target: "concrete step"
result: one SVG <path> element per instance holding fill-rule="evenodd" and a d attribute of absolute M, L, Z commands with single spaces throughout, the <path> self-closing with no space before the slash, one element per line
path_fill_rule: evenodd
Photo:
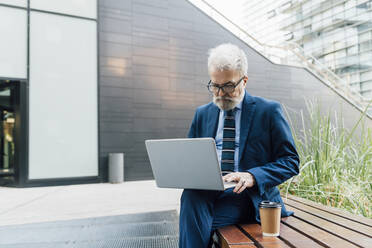
<path fill-rule="evenodd" d="M 174 222 L 178 221 L 178 215 L 176 210 L 172 210 L 168 211 L 163 211 L 142 213 L 134 214 L 130 214 L 110 216 L 99 217 L 69 220 L 48 222 L 34 223 L 30 224 L 14 225 L 0 226 L 0 234 L 2 230 L 17 229 L 40 228 L 58 227 L 73 226 L 89 226 L 103 224 L 115 224 L 132 223 L 155 222 L 161 222 L 165 221 Z"/>
<path fill-rule="evenodd" d="M 178 248 L 178 236 L 176 235 L 171 236 L 165 235 L 166 236 L 146 237 L 138 237 L 118 238 L 112 239 L 76 241 L 54 242 L 23 243 L 13 244 L 0 245 L 0 248 L 58 248 Z"/>
<path fill-rule="evenodd" d="M 0 228 L 0 248 L 5 247 L 169 247 L 175 247 L 178 242 L 178 219 L 176 211 L 165 211 L 161 212 L 157 212 L 129 215 L 103 217 L 77 220 L 62 221 L 8 226 L 4 226 Z"/>

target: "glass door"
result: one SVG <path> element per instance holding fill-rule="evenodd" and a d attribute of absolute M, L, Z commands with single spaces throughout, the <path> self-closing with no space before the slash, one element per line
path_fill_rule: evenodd
<path fill-rule="evenodd" d="M 15 136 L 15 107 L 16 103 L 15 94 L 16 86 L 12 82 L 7 80 L 2 82 L 0 79 L 0 178 L 3 179 L 14 180 L 15 172 L 15 144 L 14 140 Z"/>

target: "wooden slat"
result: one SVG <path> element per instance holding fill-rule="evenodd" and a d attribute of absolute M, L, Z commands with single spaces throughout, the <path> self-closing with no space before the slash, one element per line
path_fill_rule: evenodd
<path fill-rule="evenodd" d="M 260 244 L 262 247 L 267 248 L 288 248 L 289 246 L 284 242 L 278 238 L 276 237 L 266 237 L 262 235 L 262 230 L 260 225 L 258 224 L 243 224 L 245 225 L 240 225 L 242 229 L 248 233 L 255 241 L 255 242 Z"/>
<path fill-rule="evenodd" d="M 322 204 L 295 196 L 287 194 L 288 198 L 289 199 L 311 206 L 330 213 L 334 215 L 337 215 L 341 217 L 346 218 L 352 221 L 356 222 L 372 227 L 372 219 L 367 218 L 363 216 L 353 214 L 334 207 L 326 206 L 322 205 Z M 286 202 L 286 198 L 284 194 L 282 196 L 284 203 Z"/>
<path fill-rule="evenodd" d="M 258 247 L 253 244 L 249 244 L 251 245 L 231 245 L 228 247 L 233 248 L 256 248 Z"/>
<path fill-rule="evenodd" d="M 332 214 L 326 211 L 318 209 L 308 205 L 306 205 L 302 203 L 289 199 L 284 203 L 288 206 L 290 206 L 321 218 L 327 219 L 327 220 L 343 226 L 347 228 L 363 234 L 371 238 L 372 238 L 372 227 L 353 221 L 350 220 L 346 218 L 341 217 L 337 215 Z"/>
<path fill-rule="evenodd" d="M 293 217 L 283 221 L 282 219 L 282 223 L 284 223 L 290 227 L 301 233 L 306 236 L 313 239 L 318 243 L 323 245 L 327 247 L 349 247 L 347 248 L 357 247 L 359 247 L 330 233 L 316 227 L 297 218 Z"/>
<path fill-rule="evenodd" d="M 364 247 L 368 247 L 368 243 L 370 246 L 372 243 L 372 239 L 366 236 L 344 227 L 333 223 L 313 215 L 307 213 L 303 211 L 298 209 L 294 209 L 294 208 L 287 205 L 287 210 L 294 211 L 294 216 L 302 219 L 322 229 L 339 236 L 340 237 L 345 239 L 358 246 Z"/>
<path fill-rule="evenodd" d="M 252 244 L 254 248 L 254 242 L 250 239 L 235 226 L 234 225 L 230 225 L 230 226 L 223 227 L 218 229 L 218 233 L 221 240 L 221 244 L 222 248 L 228 247 L 232 247 L 232 245 L 239 245 L 239 247 L 243 248 L 242 244 L 243 245 L 247 245 L 247 247 L 251 247 Z"/>
<path fill-rule="evenodd" d="M 308 237 L 300 233 L 293 229 L 288 226 L 281 223 L 280 230 L 280 237 L 281 239 L 286 241 L 295 247 L 306 248 L 318 248 L 323 247 L 323 246 L 317 243 Z"/>
<path fill-rule="evenodd" d="M 270 248 L 287 248 L 290 246 L 287 246 L 284 242 L 280 243 L 268 243 L 264 242 L 266 243 L 260 243 L 260 246 L 257 247 Z"/>

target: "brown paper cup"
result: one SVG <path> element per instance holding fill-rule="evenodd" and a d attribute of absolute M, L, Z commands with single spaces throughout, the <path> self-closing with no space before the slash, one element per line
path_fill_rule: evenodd
<path fill-rule="evenodd" d="M 259 204 L 259 208 L 261 223 L 262 232 L 263 236 L 279 236 L 280 229 L 281 211 L 281 204 L 277 202 L 263 201 Z"/>

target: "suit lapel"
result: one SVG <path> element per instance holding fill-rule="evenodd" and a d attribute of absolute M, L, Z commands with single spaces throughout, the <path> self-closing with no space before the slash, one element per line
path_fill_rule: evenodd
<path fill-rule="evenodd" d="M 217 131 L 219 116 L 220 109 L 214 104 L 212 104 L 208 112 L 208 123 L 206 132 L 206 136 L 209 137 L 215 138 L 215 136 Z"/>
<path fill-rule="evenodd" d="M 247 143 L 248 133 L 251 126 L 254 113 L 256 106 L 255 102 L 252 96 L 248 94 L 246 90 L 245 95 L 243 102 L 241 116 L 240 132 L 239 153 L 239 163 L 241 160 L 243 151 L 244 151 L 246 143 Z"/>

